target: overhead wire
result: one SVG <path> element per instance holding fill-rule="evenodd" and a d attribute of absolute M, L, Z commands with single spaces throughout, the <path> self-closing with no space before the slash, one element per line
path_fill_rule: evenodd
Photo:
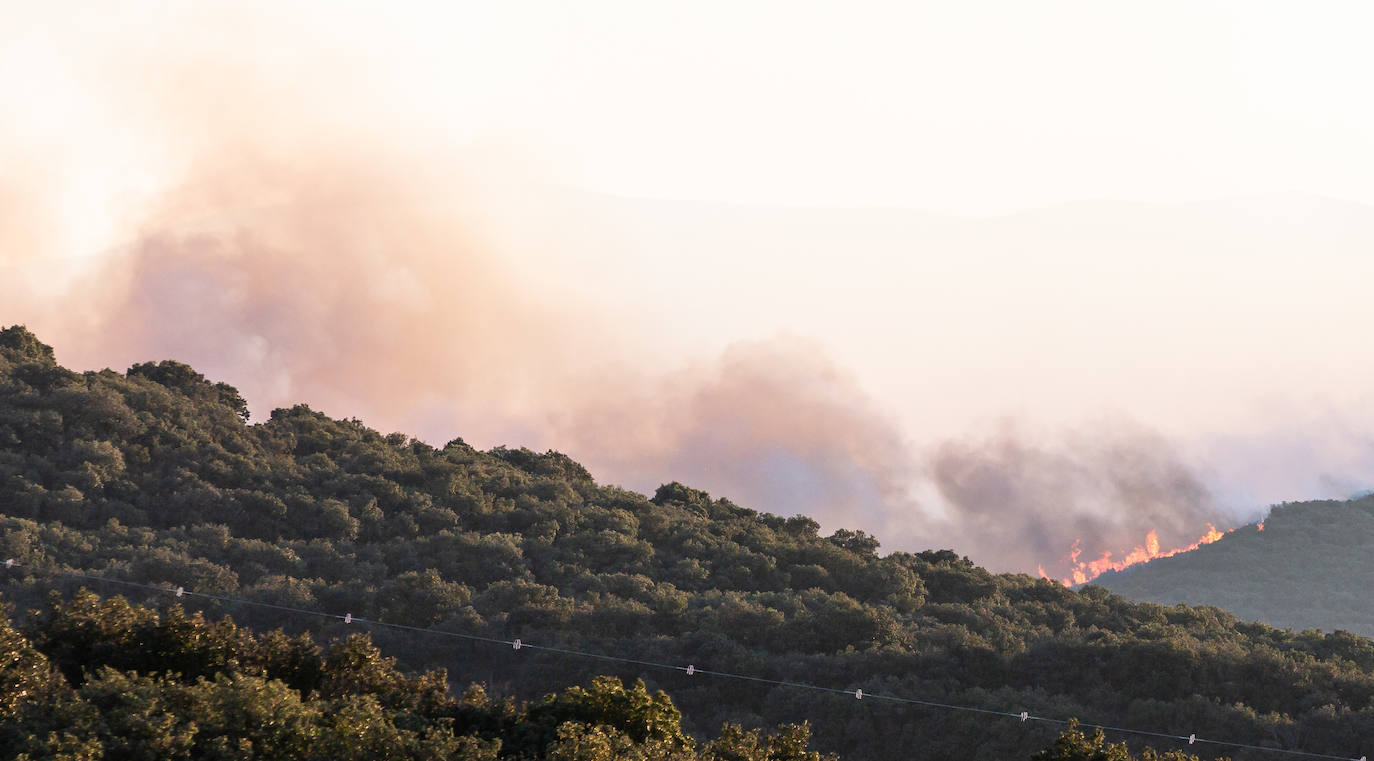
<path fill-rule="evenodd" d="M 561 655 L 681 672 L 691 676 L 697 675 L 767 684 L 775 686 L 848 696 L 861 700 L 874 700 L 1014 719 L 1022 723 L 1033 722 L 1063 726 L 1076 723 L 1067 719 L 1033 715 L 1028 711 L 1013 712 L 893 695 L 865 692 L 860 688 L 839 688 L 745 674 L 700 668 L 692 664 L 682 665 L 526 642 L 519 638 L 505 639 L 381 621 L 354 616 L 350 613 L 338 614 L 190 590 L 184 588 L 144 583 L 23 563 L 8 558 L 2 566 L 7 570 L 26 569 L 37 573 L 172 594 L 177 598 L 194 597 L 234 605 L 241 605 L 362 625 L 414 633 L 508 646 L 515 650 L 527 649 Z M 1200 737 L 1195 734 L 1184 735 L 1103 724 L 1077 721 L 1078 728 L 1169 740 L 1188 745 L 1210 745 L 1225 749 L 1240 749 L 1299 757 L 1345 761 L 1366 761 L 1366 756 L 1344 756 Z"/>

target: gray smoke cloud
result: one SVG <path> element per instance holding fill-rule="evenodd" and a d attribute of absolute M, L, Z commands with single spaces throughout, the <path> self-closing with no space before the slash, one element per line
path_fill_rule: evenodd
<path fill-rule="evenodd" d="M 1225 525 L 1228 519 L 1198 474 L 1163 437 L 1133 423 L 1115 422 L 1088 432 L 1071 433 L 1057 442 L 1051 437 L 1029 437 L 1010 424 L 986 438 L 947 442 L 934 449 L 928 462 L 931 481 L 953 510 L 949 536 L 989 554 L 989 565 L 1002 570 L 1029 570 L 1041 565 L 1054 578 L 1066 578 L 1070 551 L 1076 541 L 1084 559 L 1095 559 L 1108 550 L 1118 560 L 1135 547 L 1142 546 L 1149 531 L 1155 531 L 1164 550 L 1196 542 L 1209 522 Z"/>
<path fill-rule="evenodd" d="M 885 536 L 920 509 L 908 492 L 921 470 L 910 444 L 850 375 L 831 361 L 817 344 L 796 337 L 734 344 L 714 360 L 656 377 L 652 375 L 603 389 L 551 419 L 551 438 L 586 456 L 594 468 L 645 490 L 675 474 L 742 504 L 785 515 L 808 514 L 830 529 L 857 524 Z"/>

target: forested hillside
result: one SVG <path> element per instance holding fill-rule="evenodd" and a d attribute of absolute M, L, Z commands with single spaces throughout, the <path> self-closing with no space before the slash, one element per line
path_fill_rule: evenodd
<path fill-rule="evenodd" d="M 1374 544 L 1374 494 L 1351 500 L 1289 503 L 1273 507 L 1260 530 L 1255 526 L 1246 526 L 1194 551 L 1101 576 L 1093 582 L 1133 599 L 1172 604 L 1217 605 L 1245 618 L 1296 630 L 1319 628 L 1328 631 L 1343 630 L 1374 637 L 1374 609 L 1368 593 L 1374 586 L 1374 558 L 1368 551 Z"/>
<path fill-rule="evenodd" d="M 463 634 L 508 639 L 869 692 L 1210 737 L 1352 757 L 1374 730 L 1374 642 L 1343 633 L 1289 632 L 1240 621 L 1219 609 L 1132 603 L 1097 586 L 1075 591 L 1026 575 L 992 575 L 951 551 L 881 554 L 875 537 L 843 529 L 823 537 L 815 520 L 760 513 L 673 482 L 646 496 L 602 484 L 564 455 L 500 448 L 482 453 L 456 439 L 440 449 L 297 406 L 250 425 L 240 394 L 175 362 L 136 365 L 127 372 L 69 372 L 55 362 L 52 350 L 20 327 L 0 331 L 0 554 L 23 565 L 7 572 L 3 592 L 20 609 L 43 605 L 52 587 L 70 595 L 83 584 L 105 595 L 123 591 L 35 570 L 47 567 Z M 372 639 L 405 670 L 445 667 L 456 686 L 481 681 L 493 697 L 531 700 L 603 674 L 646 679 L 648 690 L 665 690 L 682 709 L 687 733 L 710 738 L 727 720 L 750 728 L 811 721 L 817 749 L 863 759 L 1025 758 L 1054 741 L 1056 728 L 972 713 L 855 699 L 742 680 L 722 680 L 427 635 L 376 628 Z M 226 603 L 205 608 L 258 631 L 278 627 L 327 639 L 351 633 L 341 621 L 327 624 L 286 612 Z M 1235 758 L 1270 757 L 1246 750 Z"/>

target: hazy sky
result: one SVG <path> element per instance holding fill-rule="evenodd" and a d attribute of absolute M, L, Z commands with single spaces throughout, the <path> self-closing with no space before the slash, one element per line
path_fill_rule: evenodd
<path fill-rule="evenodd" d="M 1365 97 L 1374 51 L 1366 42 L 1374 11 L 1367 3 L 517 3 L 0 3 L 0 324 L 26 322 L 78 368 L 177 357 L 244 389 L 257 415 L 295 400 L 426 438 L 564 449 L 604 479 L 643 490 L 676 478 L 757 508 L 875 531 L 890 550 L 950 546 L 1000 570 L 1060 569 L 1075 538 L 1089 554 L 1127 552 L 1154 527 L 1168 546 L 1256 517 L 1274 500 L 1343 496 L 1374 485 L 1374 356 L 1364 349 L 1374 316 L 1374 102 Z"/>

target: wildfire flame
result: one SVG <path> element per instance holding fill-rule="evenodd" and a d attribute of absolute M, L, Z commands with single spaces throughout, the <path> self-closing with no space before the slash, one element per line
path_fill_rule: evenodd
<path fill-rule="evenodd" d="M 1105 572 L 1122 570 L 1130 566 L 1191 551 L 1220 539 L 1225 535 L 1208 522 L 1208 530 L 1196 541 L 1186 546 L 1161 551 L 1157 532 L 1151 529 L 1146 536 L 1144 544 L 1136 547 L 1119 560 L 1113 560 L 1113 552 L 1106 551 L 1096 560 L 1079 560 L 1082 553 L 1079 540 L 1075 540 L 1069 555 L 1070 566 L 1069 577 L 1059 580 L 1066 586 L 1076 586 L 1088 583 Z M 1040 565 L 1038 570 L 1042 578 L 1051 578 Z"/>

